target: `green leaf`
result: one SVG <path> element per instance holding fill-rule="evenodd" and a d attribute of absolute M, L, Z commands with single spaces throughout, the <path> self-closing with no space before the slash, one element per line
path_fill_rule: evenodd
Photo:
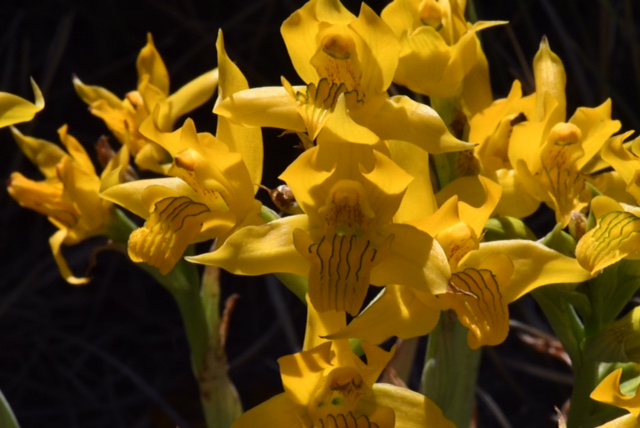
<path fill-rule="evenodd" d="M 19 425 L 11 408 L 0 390 L 0 427 L 5 428 L 19 428 Z"/>

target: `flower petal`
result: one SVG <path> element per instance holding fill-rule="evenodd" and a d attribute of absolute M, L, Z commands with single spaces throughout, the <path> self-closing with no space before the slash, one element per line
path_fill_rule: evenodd
<path fill-rule="evenodd" d="M 477 349 L 483 346 L 494 346 L 500 344 L 506 339 L 509 329 L 509 320 L 508 301 L 504 293 L 513 271 L 513 265 L 509 257 L 503 254 L 495 254 L 484 259 L 478 268 L 468 267 L 453 274 L 450 283 L 453 291 L 438 296 L 439 301 L 445 306 L 454 309 L 461 324 L 468 328 L 468 344 L 471 349 Z"/>
<path fill-rule="evenodd" d="M 470 252 L 461 262 L 461 268 L 468 267 L 481 266 L 481 261 L 494 254 L 507 254 L 514 266 L 514 271 L 508 286 L 502 291 L 504 298 L 507 302 L 513 302 L 530 291 L 540 286 L 557 283 L 579 283 L 591 278 L 591 275 L 578 264 L 577 260 L 563 255 L 539 243 L 525 240 L 509 240 L 483 243 L 478 250 Z"/>
<path fill-rule="evenodd" d="M 334 334 L 330 334 L 327 338 L 332 339 L 358 338 L 371 343 L 379 344 L 392 337 L 397 336 L 403 339 L 422 336 L 431 332 L 436 325 L 440 317 L 440 310 L 426 305 L 415 296 L 418 292 L 408 287 L 395 285 L 388 285 L 381 291 L 380 295 L 365 308 L 362 313 L 352 320 L 347 327 Z"/>
<path fill-rule="evenodd" d="M 432 401 L 426 397 L 420 394 L 407 389 L 387 384 L 374 384 L 373 389 L 375 400 L 377 406 L 389 408 L 393 409 L 395 416 L 395 426 L 405 428 L 454 428 L 455 426 L 451 421 L 446 418 L 438 406 Z"/>
<path fill-rule="evenodd" d="M 281 393 L 253 408 L 244 413 L 233 422 L 232 428 L 253 428 L 258 426 L 266 428 L 277 428 L 281 427 L 304 428 L 300 421 L 304 419 L 306 412 L 305 408 L 295 403 L 285 394 Z"/>
<path fill-rule="evenodd" d="M 611 373 L 601 381 L 599 385 L 593 391 L 590 396 L 594 400 L 622 408 L 630 412 L 636 419 L 640 416 L 640 395 L 637 390 L 634 396 L 624 396 L 620 390 L 620 386 L 623 370 L 620 368 Z"/>
<path fill-rule="evenodd" d="M 17 128 L 12 127 L 11 131 L 14 138 L 19 147 L 32 163 L 37 166 L 46 178 L 57 178 L 56 166 L 62 158 L 68 155 L 58 146 L 45 140 L 23 135 Z"/>
<path fill-rule="evenodd" d="M 73 285 L 83 285 L 91 281 L 89 277 L 78 277 L 74 276 L 61 250 L 61 246 L 68 236 L 68 229 L 62 229 L 53 234 L 49 240 L 50 246 L 56 263 L 63 278 L 69 283 Z"/>
<path fill-rule="evenodd" d="M 18 123 L 30 121 L 36 114 L 44 108 L 44 99 L 41 91 L 33 79 L 31 79 L 31 84 L 35 98 L 35 103 L 28 102 L 24 99 L 9 93 L 0 93 L 0 128 L 10 126 Z"/>
<path fill-rule="evenodd" d="M 248 126 L 272 127 L 299 132 L 306 132 L 306 127 L 297 109 L 296 99 L 283 87 L 259 87 L 240 91 L 229 96 L 215 106 L 214 113 L 228 118 L 236 123 Z"/>
<path fill-rule="evenodd" d="M 245 127 L 234 124 L 224 116 L 218 116 L 218 121 L 216 137 L 227 144 L 230 151 L 240 153 L 254 184 L 260 184 L 262 179 L 263 157 L 262 129 Z M 222 31 L 220 29 L 216 43 L 218 54 L 218 64 L 220 71 L 220 84 L 216 106 L 234 94 L 249 88 L 248 82 L 236 64 L 232 62 L 226 53 Z M 255 186 L 256 192 L 259 187 Z"/>
<path fill-rule="evenodd" d="M 250 226 L 239 229 L 230 236 L 220 248 L 213 252 L 185 258 L 190 262 L 216 266 L 220 267 L 234 274 L 247 275 L 260 275 L 268 273 L 291 273 L 307 278 L 309 271 L 309 263 L 295 248 L 293 241 L 293 230 L 299 228 L 308 231 L 308 218 L 305 214 L 287 217 L 261 226 Z"/>
<path fill-rule="evenodd" d="M 395 96 L 385 100 L 382 106 L 371 119 L 369 123 L 363 124 L 368 127 L 382 139 L 387 140 L 400 140 L 412 143 L 433 154 L 471 149 L 475 146 L 457 139 L 448 131 L 444 122 L 433 109 L 421 103 L 416 102 L 405 96 Z"/>
<path fill-rule="evenodd" d="M 607 267 L 624 258 L 640 259 L 640 217 L 624 210 L 618 203 L 607 197 L 596 197 L 592 202 L 592 209 L 598 221 L 597 226 L 592 229 L 581 238 L 576 248 L 576 255 L 581 265 L 593 274 Z"/>
<path fill-rule="evenodd" d="M 384 229 L 384 235 L 394 235 L 389 254 L 381 259 L 379 264 L 373 267 L 371 273 L 371 283 L 379 286 L 391 284 L 397 284 L 409 286 L 428 293 L 437 294 L 446 292 L 448 282 L 451 274 L 449 265 L 446 255 L 438 243 L 429 235 L 412 226 L 403 224 L 392 224 Z"/>
<path fill-rule="evenodd" d="M 138 86 L 142 81 L 146 80 L 151 84 L 162 91 L 165 95 L 169 95 L 169 76 L 164 62 L 155 47 L 151 33 L 147 33 L 147 44 L 141 50 L 137 59 L 136 65 L 138 74 Z"/>

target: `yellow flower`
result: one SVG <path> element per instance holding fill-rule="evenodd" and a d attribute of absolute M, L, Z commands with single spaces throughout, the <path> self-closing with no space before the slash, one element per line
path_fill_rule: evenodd
<path fill-rule="evenodd" d="M 508 334 L 509 322 L 508 304 L 534 289 L 551 283 L 580 282 L 591 276 L 579 266 L 575 259 L 571 259 L 532 241 L 516 240 L 481 243 L 482 230 L 500 196 L 500 186 L 484 178 L 464 177 L 451 183 L 439 199 L 446 199 L 436 213 L 419 221 L 412 222 L 417 228 L 435 237 L 445 252 L 452 272 L 448 280 L 449 287 L 446 294 L 435 295 L 414 289 L 387 286 L 383 293 L 339 334 L 332 334 L 330 338 L 360 337 L 373 343 L 379 343 L 395 335 L 405 339 L 426 334 L 435 327 L 441 310 L 454 309 L 461 323 L 468 328 L 468 344 L 473 350 L 485 345 L 493 346 L 502 343 Z M 475 200 L 477 206 L 472 205 L 463 201 Z M 481 202 L 477 203 L 479 195 L 484 195 Z"/>
<path fill-rule="evenodd" d="M 194 123 L 190 118 L 186 120 L 183 127 L 171 133 L 162 132 L 157 123 L 161 110 L 157 106 L 153 113 L 140 127 L 140 132 L 145 138 L 158 144 L 172 156 L 173 161 L 166 173 L 172 177 L 136 181 L 110 186 L 102 191 L 103 197 L 124 207 L 141 217 L 147 219 L 143 227 L 136 230 L 130 235 L 128 249 L 130 258 L 136 262 L 145 262 L 157 268 L 165 275 L 172 269 L 190 244 L 218 238 L 221 244 L 236 228 L 262 223 L 260 215 L 261 203 L 253 198 L 261 179 L 262 163 L 262 142 L 260 130 L 244 128 L 230 124 L 223 118 L 219 118 L 217 137 L 207 133 L 197 133 Z M 242 87 L 248 86 L 238 68 L 227 58 L 221 34 L 217 44 L 219 57 L 221 98 Z"/>
<path fill-rule="evenodd" d="M 576 247 L 576 257 L 583 267 L 594 274 L 624 258 L 625 259 L 640 260 L 640 208 L 620 203 L 606 196 L 597 196 L 591 202 L 591 210 L 597 221 L 597 225 L 583 236 Z"/>
<path fill-rule="evenodd" d="M 629 414 L 622 416 L 600 426 L 600 428 L 634 428 L 638 426 L 640 419 L 640 395 L 637 390 L 633 396 L 628 396 L 623 394 L 620 389 L 622 373 L 622 369 L 617 369 L 602 380 L 600 384 L 593 391 L 590 396 L 594 400 L 622 408 L 630 412 Z"/>
<path fill-rule="evenodd" d="M 336 310 L 345 311 L 353 315 L 358 314 L 370 284 L 381 286 L 394 283 L 430 291 L 435 294 L 445 292 L 449 269 L 441 249 L 431 237 L 411 226 L 392 222 L 392 217 L 397 210 L 411 177 L 380 152 L 368 146 L 357 144 L 327 143 L 325 152 L 317 146 L 303 153 L 281 176 L 291 189 L 305 214 L 286 217 L 261 226 L 243 228 L 230 237 L 222 247 L 211 253 L 188 258 L 192 262 L 215 265 L 237 274 L 256 275 L 274 272 L 291 273 L 309 278 L 309 294 L 311 302 L 318 311 Z"/>
<path fill-rule="evenodd" d="M 0 92 L 0 129 L 15 124 L 32 120 L 35 115 L 44 108 L 44 100 L 41 91 L 33 79 L 31 79 L 31 83 L 35 98 L 35 103 L 29 102 L 15 95 L 8 93 Z"/>
<path fill-rule="evenodd" d="M 564 92 L 566 78 L 562 62 L 550 49 L 544 38 L 534 60 L 534 74 L 536 82 L 536 95 L 522 98 L 520 86 L 516 81 L 508 98 L 497 102 L 471 120 L 470 140 L 479 142 L 480 146 L 476 150 L 482 166 L 482 174 L 498 180 L 504 187 L 503 199 L 497 209 L 498 213 L 519 217 L 530 215 L 536 210 L 540 202 L 544 202 L 556 212 L 556 221 L 564 226 L 568 225 L 572 211 L 580 211 L 588 205 L 590 195 L 586 187 L 586 176 L 602 166 L 597 160 L 599 151 L 610 136 L 619 129 L 620 123 L 611 119 L 611 103 L 609 99 L 597 108 L 579 108 L 566 123 L 566 102 Z"/>
<path fill-rule="evenodd" d="M 489 27 L 507 23 L 500 21 L 480 21 L 473 24 L 468 23 L 464 17 L 466 1 L 454 0 L 440 1 L 434 0 L 393 0 L 382 12 L 381 17 L 393 30 L 400 41 L 401 49 L 398 67 L 395 74 L 394 81 L 418 93 L 440 98 L 447 98 L 461 95 L 463 82 L 470 72 L 487 75 L 477 86 L 466 88 L 464 99 L 468 99 L 471 105 L 471 112 L 477 111 L 477 106 L 485 106 L 491 102 L 491 89 L 489 84 L 486 60 L 476 33 Z"/>
<path fill-rule="evenodd" d="M 120 142 L 128 147 L 130 152 L 135 158 L 136 165 L 143 169 L 164 173 L 170 160 L 163 149 L 147 139 L 139 131 L 140 124 L 154 111 L 156 106 L 160 105 L 157 121 L 160 130 L 164 132 L 172 131 L 175 120 L 206 102 L 213 94 L 218 82 L 218 69 L 212 70 L 198 77 L 170 95 L 168 72 L 163 61 L 155 47 L 151 34 L 147 34 L 147 45 L 140 52 L 136 63 L 138 76 L 137 89 L 126 94 L 123 100 L 106 89 L 96 86 L 85 85 L 75 76 L 73 80 L 75 90 L 84 102 L 89 105 L 91 113 L 102 119 Z"/>
<path fill-rule="evenodd" d="M 90 278 L 74 277 L 61 251 L 62 244 L 74 245 L 93 236 L 106 235 L 113 215 L 112 204 L 99 197 L 100 180 L 89 157 L 80 143 L 73 137 L 67 133 L 67 126 L 63 125 L 58 131 L 62 143 L 67 150 L 66 152 L 53 143 L 23 135 L 17 129 L 12 128 L 13 135 L 20 148 L 31 161 L 36 164 L 46 179 L 36 182 L 25 177 L 17 172 L 13 172 L 8 182 L 8 192 L 20 205 L 45 215 L 59 229 L 49 240 L 55 260 L 62 275 L 67 282 L 75 285 L 86 284 Z M 103 173 L 108 175 L 115 162 L 127 163 L 120 157 L 116 157 Z"/>
<path fill-rule="evenodd" d="M 257 88 L 237 93 L 216 107 L 215 113 L 249 126 L 269 126 L 298 132 L 307 148 L 312 146 L 319 135 L 326 134 L 332 139 L 336 138 L 364 144 L 375 144 L 382 138 L 413 142 L 433 154 L 473 147 L 456 139 L 448 132 L 443 121 L 431 108 L 403 96 L 389 97 L 387 91 L 392 81 L 397 64 L 399 51 L 398 41 L 392 31 L 367 5 L 363 4 L 359 16 L 355 17 L 337 0 L 311 0 L 284 22 L 281 31 L 295 69 L 307 86 L 294 87 L 282 78 L 283 87 Z"/>
<path fill-rule="evenodd" d="M 393 427 L 420 428 L 429 427 L 452 428 L 453 424 L 443 416 L 442 411 L 429 399 L 407 389 L 375 382 L 395 352 L 395 348 L 388 352 L 362 341 L 367 364 L 354 354 L 346 340 L 329 341 L 323 338 L 328 332 L 345 325 L 345 312 L 331 311 L 319 313 L 308 303 L 308 316 L 304 348 L 302 352 L 280 358 L 279 362 L 282 381 L 285 392 L 276 396 L 247 412 L 234 422 L 233 428 L 256 427 L 299 427 L 304 428 L 333 426 L 349 428 L 368 427 L 389 428 Z"/>

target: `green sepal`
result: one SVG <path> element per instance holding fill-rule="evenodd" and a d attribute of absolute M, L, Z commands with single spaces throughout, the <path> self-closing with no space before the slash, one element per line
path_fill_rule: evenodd
<path fill-rule="evenodd" d="M 486 242 L 515 239 L 536 240 L 537 238 L 535 234 L 519 219 L 512 217 L 504 216 L 500 216 L 489 219 L 486 224 L 483 231 L 484 241 Z"/>
<path fill-rule="evenodd" d="M 575 250 L 577 242 L 575 240 L 571 235 L 563 231 L 561 223 L 557 223 L 553 230 L 539 241 L 544 245 L 569 257 L 575 257 Z"/>

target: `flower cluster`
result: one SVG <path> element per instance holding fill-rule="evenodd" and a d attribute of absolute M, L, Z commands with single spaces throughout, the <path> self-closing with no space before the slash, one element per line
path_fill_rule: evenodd
<path fill-rule="evenodd" d="M 14 172 L 8 182 L 9 194 L 21 205 L 46 215 L 57 229 L 49 242 L 62 276 L 71 284 L 86 284 L 90 278 L 74 276 L 60 249 L 99 235 L 125 246 L 129 258 L 151 272 L 175 297 L 183 312 L 201 388 L 207 387 L 206 347 L 223 346 L 209 321 L 219 317 L 207 312 L 206 294 L 195 288 L 195 309 L 183 293 L 191 287 L 173 280 L 188 278 L 189 262 L 223 269 L 237 275 L 276 274 L 307 303 L 308 315 L 303 351 L 278 359 L 284 392 L 237 418 L 233 427 L 351 427 L 456 426 L 470 421 L 441 391 L 467 389 L 458 384 L 443 387 L 428 376 L 438 351 L 438 340 L 430 340 L 421 395 L 397 385 L 375 383 L 396 352 L 382 347 L 389 339 L 456 334 L 451 325 L 463 331 L 463 354 L 477 361 L 479 348 L 503 344 L 510 330 L 509 304 L 529 293 L 534 294 L 574 363 L 575 375 L 589 379 L 574 390 L 575 405 L 568 414 L 570 425 L 589 426 L 600 417 L 590 397 L 630 410 L 628 427 L 638 423 L 637 400 L 620 394 L 621 371 L 612 372 L 605 362 L 640 363 L 634 345 L 640 342 L 640 325 L 633 316 L 619 317 L 640 285 L 637 261 L 640 257 L 640 140 L 626 141 L 632 132 L 615 135 L 623 125 L 612 118 L 610 99 L 595 107 L 581 107 L 567 120 L 564 65 L 544 37 L 532 64 L 536 91 L 525 96 L 517 80 L 506 99 L 492 100 L 488 64 L 477 34 L 504 21 L 466 22 L 464 0 L 394 0 L 378 15 L 364 3 L 357 17 L 336 0 L 310 0 L 281 24 L 283 40 L 298 76 L 281 77 L 281 86 L 252 88 L 226 52 L 221 32 L 217 40 L 218 66 L 170 94 L 168 73 L 150 34 L 137 59 L 137 87 L 121 99 L 106 89 L 72 80 L 79 96 L 122 144 L 116 153 L 101 145 L 103 171 L 99 176 L 88 153 L 63 125 L 58 132 L 64 149 L 11 128 L 15 141 L 45 177 L 39 183 Z M 282 212 L 276 213 L 255 198 L 263 178 L 262 127 L 275 127 L 297 135 L 304 150 L 280 175 L 286 195 L 271 191 Z M 35 105 L 9 94 L 0 94 L 0 127 L 30 120 L 43 106 L 42 96 L 34 82 Z M 176 127 L 177 120 L 210 99 L 216 91 L 217 132 L 198 132 L 191 117 Z M 543 203 L 555 213 L 556 227 L 540 240 L 522 222 Z M 394 84 L 430 98 L 431 106 L 390 90 Z M 194 255 L 194 244 L 214 240 L 211 251 Z M 120 206 L 145 221 L 134 228 Z M 460 391 L 448 395 L 463 401 L 473 401 Z"/>

